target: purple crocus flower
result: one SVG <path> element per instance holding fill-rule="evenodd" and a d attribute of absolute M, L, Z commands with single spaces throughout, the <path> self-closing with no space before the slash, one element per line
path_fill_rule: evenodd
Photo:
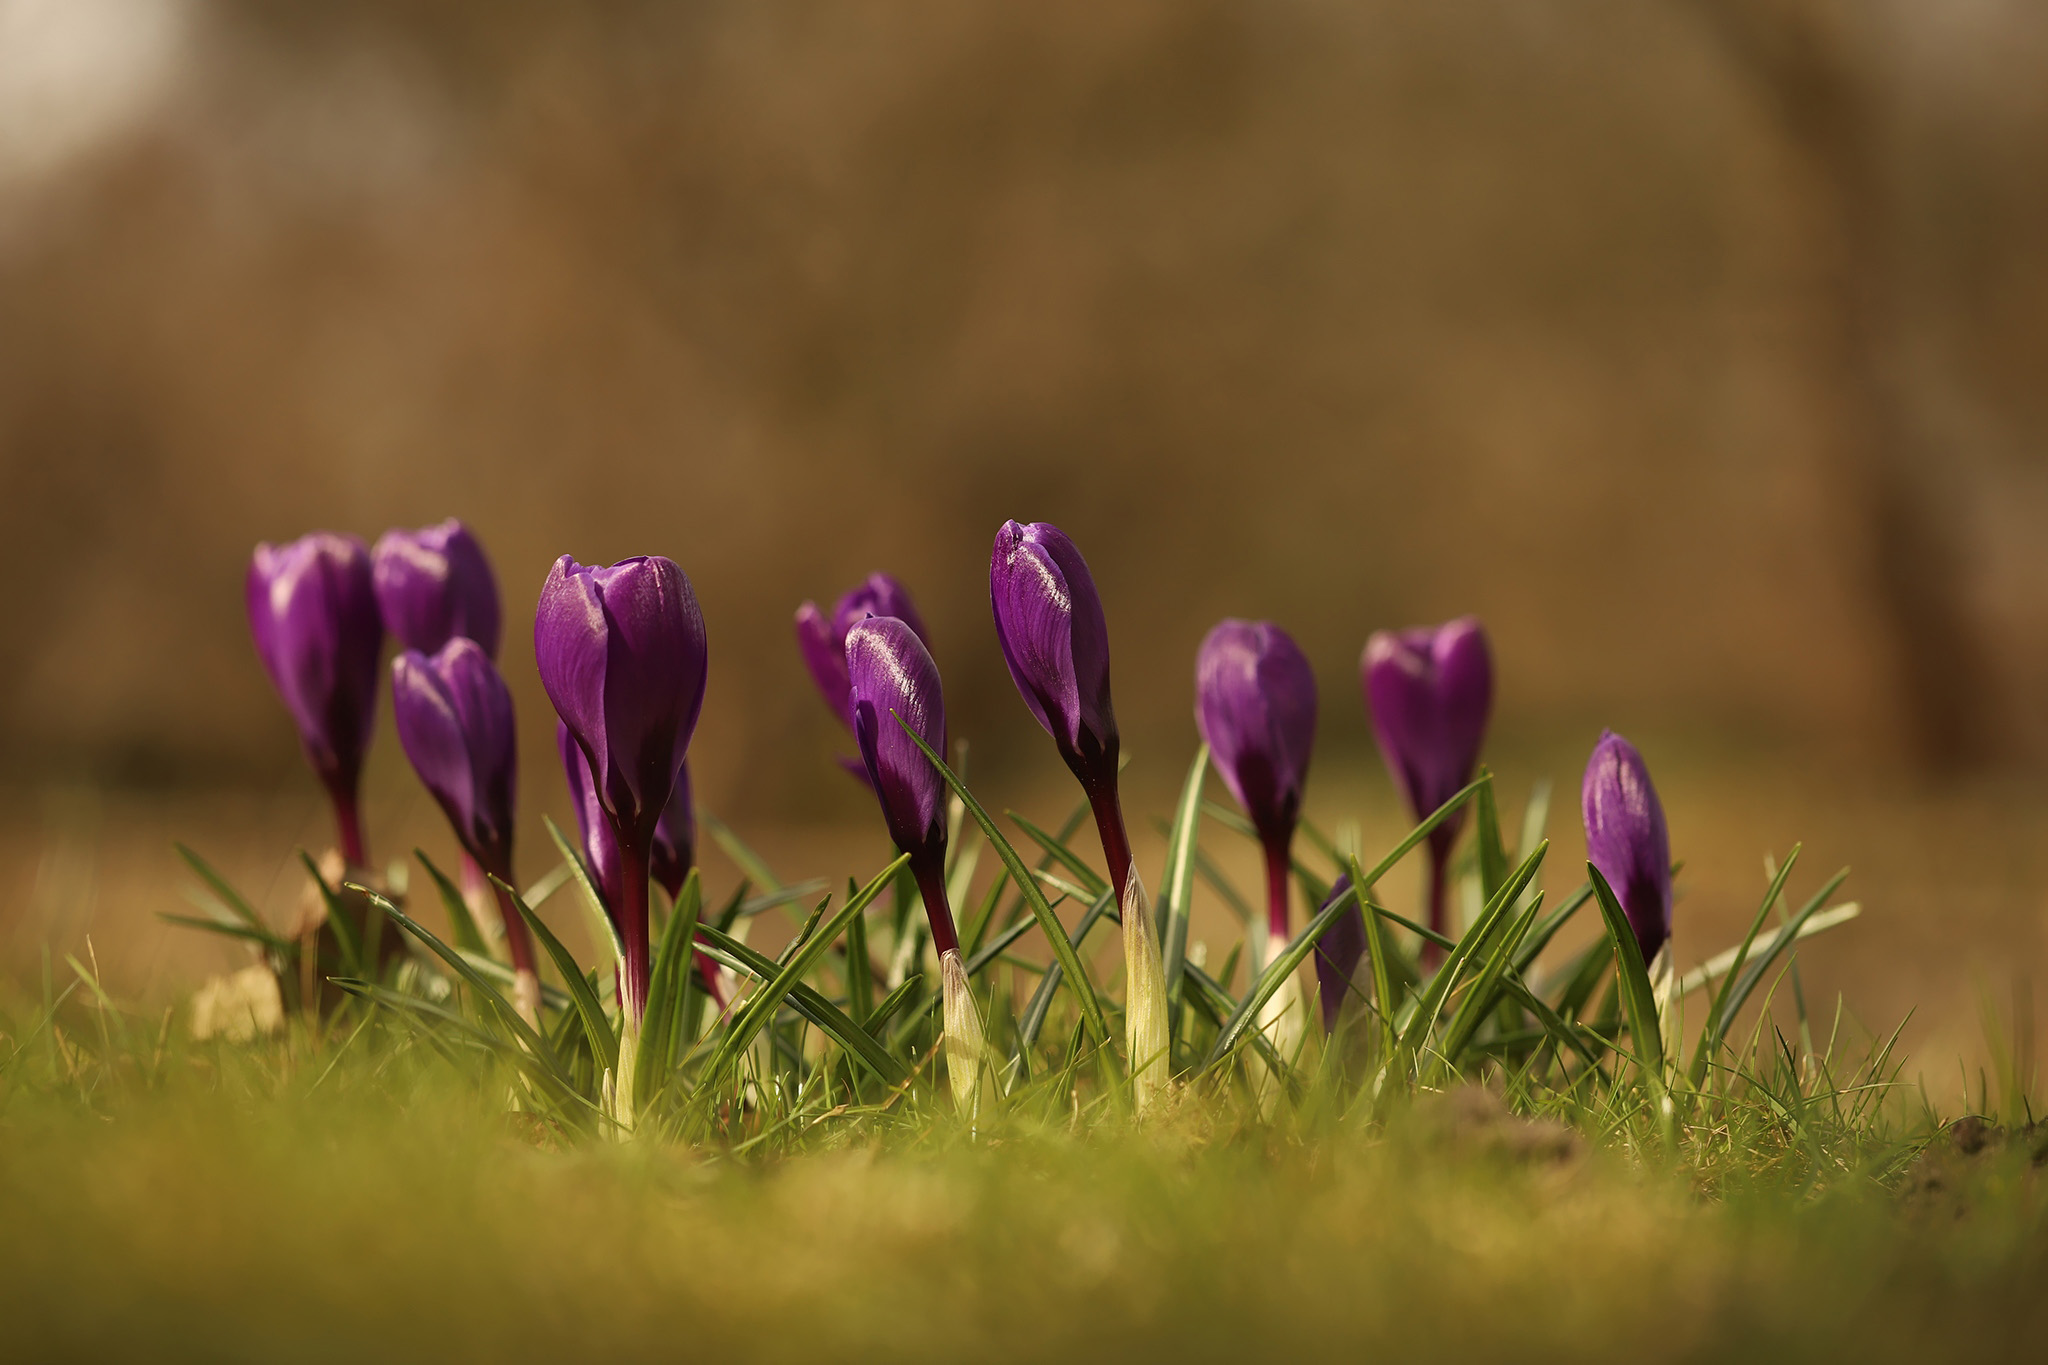
<path fill-rule="evenodd" d="M 1669 836 L 1664 810 L 1641 754 L 1628 740 L 1606 730 L 1592 753 L 1584 778 L 1582 804 L 1589 860 L 1615 890 L 1647 964 L 1653 961 L 1669 939 L 1672 926 L 1672 887 Z"/>
<path fill-rule="evenodd" d="M 628 1017 L 637 1024 L 644 1012 L 650 967 L 647 904 L 649 867 L 657 823 L 670 798 L 701 708 L 707 674 L 707 646 L 703 618 L 686 575 L 671 561 L 660 557 L 634 557 L 605 568 L 585 567 L 566 554 L 556 562 L 542 588 L 535 621 L 536 662 L 544 688 L 590 768 L 596 799 L 617 841 L 621 867 L 618 915 L 627 968 L 623 997 Z"/>
<path fill-rule="evenodd" d="M 1473 779 L 1488 722 L 1493 692 L 1492 666 L 1486 635 L 1477 620 L 1468 616 L 1439 627 L 1375 633 L 1366 645 L 1361 666 L 1361 681 L 1374 732 L 1385 761 L 1417 821 L 1427 818 Z M 1429 927 L 1442 934 L 1447 928 L 1447 872 L 1450 854 L 1463 821 L 1462 810 L 1438 826 L 1430 835 Z M 1424 961 L 1438 961 L 1442 950 L 1426 943 Z"/>
<path fill-rule="evenodd" d="M 657 824 L 650 862 L 652 879 L 663 887 L 672 902 L 679 896 L 690 871 L 695 865 L 696 826 L 689 768 L 687 762 L 678 769 L 671 795 Z"/>
<path fill-rule="evenodd" d="M 351 868 L 366 865 L 359 810 L 360 771 L 374 721 L 382 631 L 368 551 L 356 536 L 316 532 L 284 545 L 258 544 L 246 580 L 246 603 L 256 650 L 297 726 L 306 755 L 333 803 L 342 855 Z"/>
<path fill-rule="evenodd" d="M 1276 625 L 1227 619 L 1211 630 L 1199 649 L 1196 665 L 1196 721 L 1226 783 L 1250 817 L 1264 848 L 1268 886 L 1269 933 L 1282 942 L 1288 937 L 1288 880 L 1291 851 L 1316 729 L 1317 693 L 1312 667 L 1290 636 Z"/>
<path fill-rule="evenodd" d="M 387 530 L 373 550 L 373 570 L 377 598 L 385 625 L 405 648 L 433 655 L 453 637 L 467 637 L 480 645 L 489 658 L 497 658 L 501 629 L 499 597 L 495 576 L 479 542 L 461 521 L 451 518 L 439 524 L 410 531 Z"/>
<path fill-rule="evenodd" d="M 589 763 L 566 725 L 557 721 L 557 744 L 579 828 L 584 860 L 603 900 L 607 914 L 617 923 L 617 907 L 622 897 L 620 865 L 617 842 L 608 819 L 597 800 Z"/>
<path fill-rule="evenodd" d="M 959 946 L 945 887 L 946 785 L 939 771 L 905 732 L 906 724 L 937 751 L 945 736 L 944 702 L 939 672 L 922 640 L 908 623 L 894 617 L 867 617 L 847 632 L 846 651 L 852 728 L 894 844 L 909 857 L 924 900 L 935 946 L 942 955 Z"/>
<path fill-rule="evenodd" d="M 1131 854 L 1116 788 L 1120 744 L 1110 691 L 1109 648 L 1104 610 L 1084 558 L 1067 535 L 1048 523 L 1021 524 L 1010 520 L 997 533 L 991 560 L 991 599 L 998 639 L 1013 683 L 1089 796 L 1112 879 L 1121 901 L 1130 874 Z"/>
<path fill-rule="evenodd" d="M 1366 950 L 1365 925 L 1362 912 L 1355 911 L 1341 915 L 1317 943 L 1314 957 L 1322 1016 L 1326 1031 L 1333 1031 L 1341 1008 L 1350 990 L 1351 980 Z M 1341 874 L 1318 909 L 1319 914 L 1350 890 L 1351 882 L 1348 874 Z"/>
<path fill-rule="evenodd" d="M 401 744 L 420 778 L 446 814 L 466 854 L 491 877 L 523 1001 L 537 1013 L 539 994 L 530 935 L 504 887 L 512 881 L 513 822 L 516 775 L 516 732 L 510 691 L 480 643 L 457 635 L 432 656 L 408 649 L 392 662 L 394 721 Z"/>
<path fill-rule="evenodd" d="M 825 703 L 840 722 L 851 727 L 846 638 L 852 627 L 868 616 L 892 617 L 903 621 L 929 649 L 930 637 L 903 584 L 889 573 L 876 572 L 838 600 L 828 618 L 813 601 L 806 601 L 797 611 L 795 621 L 796 638 L 805 663 Z"/>

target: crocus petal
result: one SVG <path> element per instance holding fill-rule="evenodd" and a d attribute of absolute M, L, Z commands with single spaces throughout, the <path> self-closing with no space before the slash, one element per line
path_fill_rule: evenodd
<path fill-rule="evenodd" d="M 841 723 L 850 723 L 848 708 L 848 688 L 843 632 L 835 639 L 835 631 L 814 602 L 806 601 L 798 610 L 795 620 L 796 638 L 804 661 L 820 694 Z"/>
<path fill-rule="evenodd" d="M 676 774 L 671 795 L 657 824 L 650 864 L 652 878 L 665 889 L 672 900 L 679 895 L 694 863 L 696 831 L 692 790 L 688 764 L 684 763 Z"/>
<path fill-rule="evenodd" d="M 1475 619 L 1465 618 L 1439 628 L 1377 633 L 1368 642 L 1361 665 L 1361 679 L 1377 742 L 1388 767 L 1418 820 L 1432 813 L 1473 779 L 1492 703 L 1492 665 L 1484 631 Z M 1455 832 L 1456 820 L 1441 829 Z"/>
<path fill-rule="evenodd" d="M 475 640 L 493 660 L 497 655 L 502 627 L 496 579 L 480 543 L 461 521 L 451 518 L 437 525 L 413 530 L 391 530 L 378 540 L 373 555 L 375 590 L 385 625 L 404 647 L 432 655 L 450 639 L 460 636 Z"/>
<path fill-rule="evenodd" d="M 1641 754 L 1627 739 L 1606 730 L 1591 755 L 1582 790 L 1582 808 L 1589 860 L 1615 890 L 1648 964 L 1670 938 L 1672 919 L 1671 862 L 1668 829 L 1662 805 Z"/>
<path fill-rule="evenodd" d="M 382 626 L 376 602 L 368 551 L 356 537 L 320 532 L 283 545 L 258 545 L 246 581 L 247 608 L 256 650 L 295 723 L 310 762 L 330 789 L 354 791 L 374 720 Z"/>
<path fill-rule="evenodd" d="M 1087 564 L 1069 538 L 1048 523 L 1024 525 L 1010 521 L 998 532 L 990 564 L 991 601 L 1000 646 L 1012 679 L 1030 710 L 1052 737 L 1069 766 L 1085 777 L 1103 774 L 1083 771 L 1107 764 L 1112 772 L 1118 740 L 1109 684 L 1109 652 L 1105 616 Z"/>
<path fill-rule="evenodd" d="M 565 724 L 558 722 L 557 743 L 579 829 L 584 859 L 604 901 L 607 913 L 615 917 L 622 888 L 622 871 L 616 840 L 609 821 L 597 799 L 588 759 Z"/>
<path fill-rule="evenodd" d="M 1291 637 L 1273 624 L 1226 620 L 1209 632 L 1198 653 L 1196 669 L 1196 720 L 1225 780 L 1265 841 L 1287 843 L 1297 821 L 1316 728 L 1317 694 L 1313 670 Z"/>
<path fill-rule="evenodd" d="M 480 645 L 465 637 L 456 637 L 431 657 L 416 651 L 403 652 L 393 663 L 394 719 L 401 743 L 419 776 L 446 813 L 466 851 L 486 870 L 502 877 L 509 876 L 516 777 L 516 741 L 510 692 Z"/>
<path fill-rule="evenodd" d="M 907 624 L 897 618 L 869 617 L 848 632 L 847 653 L 855 736 L 893 840 L 902 851 L 928 855 L 944 848 L 946 784 L 938 771 L 898 723 L 898 717 L 937 751 L 945 739 L 944 703 L 938 670 L 924 644 Z"/>

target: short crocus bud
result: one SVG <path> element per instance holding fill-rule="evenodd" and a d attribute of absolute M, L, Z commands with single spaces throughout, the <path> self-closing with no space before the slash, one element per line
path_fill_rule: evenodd
<path fill-rule="evenodd" d="M 374 721 L 382 631 L 368 550 L 357 537 L 317 532 L 287 544 L 257 546 L 246 581 L 247 608 L 256 649 L 298 728 L 304 751 L 333 803 L 342 855 L 351 868 L 366 866 L 358 799 L 361 768 Z"/>
<path fill-rule="evenodd" d="M 1606 730 L 1592 753 L 1584 778 L 1582 804 L 1589 860 L 1613 888 L 1632 928 L 1646 964 L 1653 964 L 1670 937 L 1672 925 L 1672 880 L 1668 829 L 1662 805 L 1641 754 L 1627 739 Z"/>
<path fill-rule="evenodd" d="M 509 690 L 482 646 L 469 638 L 454 637 L 432 656 L 408 650 L 393 660 L 394 723 L 402 746 L 422 781 L 447 816 L 465 852 L 491 877 L 515 970 L 518 1005 L 530 1019 L 537 1019 L 540 995 L 530 937 L 505 888 L 512 876 L 516 741 L 513 707 Z"/>
<path fill-rule="evenodd" d="M 1426 818 L 1473 780 L 1491 709 L 1493 686 L 1492 663 L 1485 633 L 1476 619 L 1467 617 L 1439 627 L 1374 633 L 1364 651 L 1360 675 L 1376 738 L 1384 760 L 1417 821 Z M 1430 837 L 1429 927 L 1441 935 L 1447 930 L 1447 868 L 1462 820 L 1462 811 L 1440 824 Z M 1425 946 L 1425 960 L 1440 959 L 1440 950 Z"/>
<path fill-rule="evenodd" d="M 1264 849 L 1268 890 L 1269 935 L 1284 942 L 1289 934 L 1288 891 L 1291 851 L 1316 729 L 1317 693 L 1312 667 L 1288 633 L 1273 624 L 1225 620 L 1208 633 L 1198 653 L 1196 668 L 1196 721 L 1227 785 L 1250 817 Z"/>
<path fill-rule="evenodd" d="M 845 646 L 847 633 L 868 616 L 891 617 L 902 621 L 930 648 L 930 637 L 903 584 L 891 575 L 878 571 L 839 599 L 828 617 L 813 601 L 806 601 L 797 611 L 795 622 L 796 637 L 803 659 L 825 704 L 840 722 L 851 728 L 850 687 Z"/>
<path fill-rule="evenodd" d="M 1349 912 L 1340 915 L 1317 943 L 1314 955 L 1322 1018 L 1326 1031 L 1333 1031 L 1360 961 L 1366 951 L 1365 924 L 1361 913 Z M 1319 913 L 1348 893 L 1351 887 L 1349 874 L 1341 874 L 1319 908 Z"/>
<path fill-rule="evenodd" d="M 501 628 L 499 597 L 495 576 L 479 542 L 461 521 L 451 518 L 439 524 L 415 530 L 389 530 L 378 540 L 373 553 L 374 586 L 385 626 L 405 648 L 432 655 L 454 637 L 474 640 L 492 660 L 498 656 Z"/>
<path fill-rule="evenodd" d="M 867 617 L 848 630 L 846 648 L 852 726 L 870 782 L 880 804 L 892 841 L 906 854 L 926 909 L 933 945 L 941 960 L 948 1076 L 958 1109 L 971 1118 L 977 1112 L 985 1060 L 982 1027 L 969 987 L 946 887 L 946 785 L 937 768 L 906 732 L 906 727 L 936 751 L 944 742 L 946 729 L 942 686 L 936 665 L 918 634 L 905 621 L 889 617 Z"/>
<path fill-rule="evenodd" d="M 535 622 L 536 661 L 544 689 L 590 768 L 595 797 L 617 841 L 621 867 L 618 918 L 627 967 L 623 994 L 626 1015 L 635 1029 L 644 1013 L 649 973 L 648 878 L 656 826 L 669 800 L 702 705 L 707 673 L 707 646 L 703 618 L 687 578 L 673 562 L 659 556 L 628 559 L 606 568 L 585 567 L 566 554 L 554 566 L 541 591 Z"/>

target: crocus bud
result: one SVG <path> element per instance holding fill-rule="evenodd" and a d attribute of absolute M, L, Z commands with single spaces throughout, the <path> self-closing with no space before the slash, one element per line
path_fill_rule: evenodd
<path fill-rule="evenodd" d="M 629 558 L 607 568 L 585 567 L 566 554 L 555 564 L 542 588 L 535 621 L 536 663 L 546 692 L 590 768 L 595 798 L 618 842 L 621 869 L 618 915 L 627 968 L 624 993 L 626 1013 L 635 1028 L 644 1012 L 649 971 L 647 902 L 649 865 L 656 826 L 669 799 L 702 705 L 707 673 L 707 647 L 703 618 L 687 578 L 673 562 L 661 557 Z"/>
<path fill-rule="evenodd" d="M 1312 668 L 1289 634 L 1273 624 L 1225 620 L 1208 633 L 1198 653 L 1196 668 L 1196 721 L 1227 785 L 1251 819 L 1265 851 L 1270 935 L 1284 940 L 1289 932 L 1287 892 L 1291 853 L 1316 726 L 1317 692 Z"/>
<path fill-rule="evenodd" d="M 846 634 L 867 616 L 892 617 L 901 620 L 930 648 L 930 637 L 903 584 L 891 575 L 878 571 L 838 600 L 829 617 L 812 601 L 806 601 L 797 611 L 795 622 L 796 636 L 803 659 L 826 705 L 843 725 L 851 726 Z"/>
<path fill-rule="evenodd" d="M 1109 649 L 1104 611 L 1085 560 L 1066 534 L 1048 523 L 1021 524 L 1009 520 L 997 534 L 991 560 L 991 601 L 999 642 L 1011 677 L 1031 712 L 1052 737 L 1062 757 L 1084 785 L 1114 782 L 1120 744 L 1111 699 Z"/>
<path fill-rule="evenodd" d="M 984 1032 L 965 966 L 957 947 L 941 953 L 942 1004 L 948 1080 L 958 1112 L 972 1120 L 977 1118 L 989 1067 Z"/>
<path fill-rule="evenodd" d="M 499 597 L 495 576 L 479 542 L 461 521 L 451 518 L 439 524 L 411 531 L 387 530 L 372 552 L 376 595 L 385 625 L 405 648 L 433 655 L 452 638 L 465 637 L 478 643 L 489 658 L 497 658 L 501 629 Z"/>
<path fill-rule="evenodd" d="M 686 762 L 678 769 L 671 795 L 657 824 L 650 862 L 652 879 L 664 888 L 672 902 L 679 894 L 694 864 L 696 827 L 689 770 Z"/>
<path fill-rule="evenodd" d="M 944 884 L 947 786 L 937 769 L 904 731 L 905 724 L 936 750 L 944 742 L 945 718 L 940 676 L 928 650 L 908 624 L 896 618 L 868 617 L 849 630 L 846 646 L 852 724 L 865 766 L 895 845 L 911 857 L 911 868 L 922 890 L 935 944 L 941 954 L 958 946 Z"/>
<path fill-rule="evenodd" d="M 1131 1071 L 1135 1109 L 1140 1117 L 1150 1112 L 1165 1095 L 1170 1079 L 1169 1011 L 1161 952 L 1141 879 L 1134 871 L 1126 883 L 1120 909 L 1127 982 L 1125 1007 L 1126 1047 Z"/>
<path fill-rule="evenodd" d="M 410 649 L 393 660 L 394 723 L 402 746 L 422 781 L 447 816 L 465 852 L 498 882 L 493 886 L 514 966 L 522 1011 L 537 1019 L 539 993 L 530 937 L 504 886 L 512 879 L 513 822 L 516 769 L 516 735 L 511 694 L 481 644 L 458 635 L 431 656 Z"/>
<path fill-rule="evenodd" d="M 258 545 L 246 581 L 247 608 L 256 649 L 298 729 L 306 755 L 333 802 L 342 854 L 351 867 L 365 866 L 358 800 L 361 767 L 374 721 L 382 631 L 368 551 L 357 537 L 318 531 L 285 545 Z"/>
<path fill-rule="evenodd" d="M 1670 938 L 1672 923 L 1672 888 L 1669 837 L 1664 810 L 1640 752 L 1624 738 L 1606 730 L 1592 753 L 1584 778 L 1582 804 L 1589 860 L 1613 888 L 1632 928 L 1646 964 L 1652 963 Z"/>
<path fill-rule="evenodd" d="M 1339 1013 L 1350 990 L 1353 977 L 1366 948 L 1364 919 L 1360 913 L 1345 913 L 1338 918 L 1317 942 L 1314 957 L 1322 1016 L 1326 1032 L 1334 1030 Z M 1348 873 L 1340 875 L 1319 909 L 1319 913 L 1350 891 L 1351 883 Z"/>
<path fill-rule="evenodd" d="M 1440 627 L 1374 633 L 1362 658 L 1361 680 L 1374 732 L 1385 762 L 1417 820 L 1427 818 L 1473 779 L 1489 718 L 1493 688 L 1492 665 L 1485 633 L 1475 618 L 1466 617 Z M 1447 928 L 1446 875 L 1449 857 L 1463 819 L 1461 811 L 1437 827 L 1430 837 L 1429 925 L 1440 934 Z M 1426 959 L 1438 955 L 1434 947 L 1425 947 Z"/>

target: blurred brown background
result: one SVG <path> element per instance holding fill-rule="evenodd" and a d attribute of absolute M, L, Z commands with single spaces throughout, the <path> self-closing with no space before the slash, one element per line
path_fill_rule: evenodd
<path fill-rule="evenodd" d="M 1120 703 L 1142 804 L 1173 781 L 1189 750 L 1192 648 L 1219 615 L 1270 616 L 1295 631 L 1323 677 L 1322 791 L 1392 825 L 1355 691 L 1355 657 L 1369 629 L 1476 610 L 1492 627 L 1503 678 L 1496 758 L 1515 779 L 1556 775 L 1569 854 L 1577 763 L 1603 723 L 1651 747 L 1712 924 L 1741 918 L 1764 851 L 1827 832 L 1878 924 L 1850 954 L 1882 1012 L 1931 991 L 1946 1010 L 2043 956 L 2037 772 L 2048 745 L 2048 259 L 2048 12 L 2027 0 L 1860 4 L 1842 0 L 1135 0 L 1124 5 L 461 0 L 0 0 L 0 569 L 0 743 L 14 832 L 10 953 L 174 898 L 164 839 L 196 831 L 274 878 L 280 839 L 323 837 L 290 731 L 246 643 L 239 582 L 254 541 L 465 516 L 502 574 L 531 805 L 562 810 L 525 623 L 550 559 L 667 552 L 691 573 L 711 623 L 715 673 L 695 757 L 705 801 L 802 861 L 866 836 L 870 812 L 824 755 L 849 746 L 809 690 L 788 635 L 792 608 L 886 566 L 908 579 L 933 626 L 952 710 L 984 777 L 1064 802 L 1049 752 L 1008 686 L 986 617 L 986 549 L 1002 518 L 1056 520 L 1085 547 L 1110 606 Z M 371 776 L 372 826 L 440 838 L 385 730 Z M 170 980 L 210 960 L 139 928 L 126 935 L 136 980 Z M 67 866 L 93 886 L 100 912 L 65 911 Z"/>

